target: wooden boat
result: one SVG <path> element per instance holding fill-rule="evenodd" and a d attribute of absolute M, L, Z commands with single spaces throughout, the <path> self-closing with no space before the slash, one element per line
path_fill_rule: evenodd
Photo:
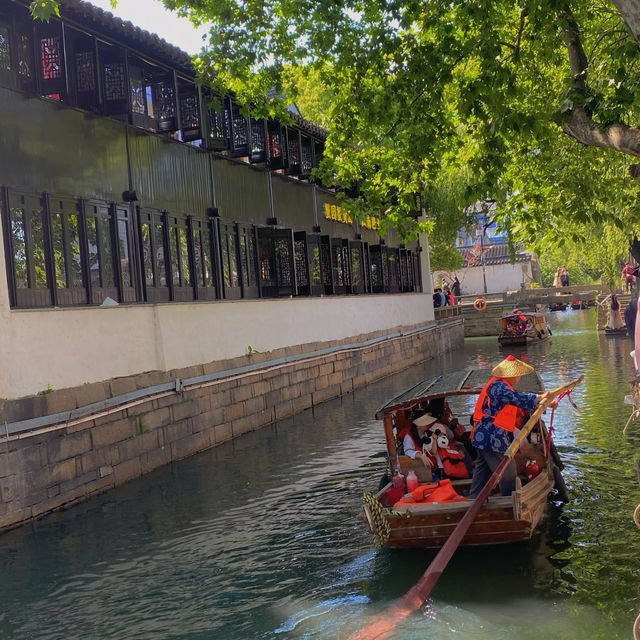
<path fill-rule="evenodd" d="M 571 302 L 571 309 L 574 310 L 579 310 L 586 309 L 588 304 L 580 300 L 576 300 Z"/>
<path fill-rule="evenodd" d="M 498 339 L 500 345 L 525 345 L 529 343 L 547 340 L 551 334 L 547 322 L 544 312 L 523 312 L 519 311 L 504 315 L 500 320 L 501 324 L 500 332 Z"/>
<path fill-rule="evenodd" d="M 462 539 L 461 545 L 493 545 L 528 540 L 545 515 L 547 499 L 555 484 L 566 492 L 560 472 L 554 462 L 554 458 L 561 464 L 554 449 L 551 453 L 546 448 L 547 430 L 541 420 L 535 429 L 527 456 L 535 450 L 535 457 L 541 468 L 539 474 L 528 483 L 522 473 L 523 460 L 517 461 L 519 472 L 515 491 L 509 496 L 491 495 Z M 422 504 L 397 507 L 389 503 L 389 494 L 394 484 L 388 481 L 375 495 L 365 494 L 363 512 L 365 523 L 377 543 L 392 548 L 416 547 L 425 548 L 439 548 L 447 539 L 472 503 L 468 500 L 457 502 Z M 398 433 L 407 428 L 412 410 L 425 409 L 430 400 L 444 397 L 462 424 L 472 412 L 477 396 L 492 374 L 487 369 L 460 371 L 425 380 L 390 401 L 377 412 L 376 417 L 383 420 L 388 454 L 389 478 L 397 467 L 405 474 L 411 468 L 412 460 L 403 454 Z M 516 388 L 522 391 L 541 393 L 544 387 L 536 372 L 522 377 Z M 451 480 L 452 485 L 461 496 L 468 493 L 471 480 Z"/>
<path fill-rule="evenodd" d="M 565 311 L 567 307 L 567 303 L 558 302 L 554 302 L 549 305 L 549 310 L 553 312 L 556 311 Z"/>

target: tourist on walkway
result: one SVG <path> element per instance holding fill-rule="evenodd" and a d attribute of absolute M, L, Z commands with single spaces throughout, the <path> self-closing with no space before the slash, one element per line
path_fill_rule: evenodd
<path fill-rule="evenodd" d="M 625 262 L 624 266 L 621 273 L 622 281 L 625 287 L 625 292 L 630 292 L 633 287 L 633 282 L 634 278 L 633 273 L 633 269 L 629 263 Z"/>
<path fill-rule="evenodd" d="M 453 295 L 455 298 L 459 298 L 461 295 L 461 289 L 460 282 L 457 276 L 454 276 L 454 281 L 453 281 L 451 290 Z"/>
<path fill-rule="evenodd" d="M 558 267 L 556 273 L 554 277 L 553 286 L 554 288 L 558 288 L 562 286 L 561 282 L 562 268 L 563 267 Z"/>
<path fill-rule="evenodd" d="M 568 272 L 566 266 L 563 266 L 562 269 L 560 278 L 562 287 L 568 287 L 569 285 L 569 277 Z"/>
<path fill-rule="evenodd" d="M 492 376 L 481 392 L 476 403 L 473 415 L 472 445 L 476 447 L 478 453 L 468 498 L 476 498 L 503 459 L 504 455 L 514 438 L 517 418 L 517 407 L 531 414 L 545 394 L 525 393 L 514 391 L 514 387 L 523 375 L 531 373 L 534 368 L 510 355 L 492 370 Z M 511 460 L 500 480 L 499 485 L 501 495 L 508 496 L 514 491 L 517 472 L 515 461 Z M 556 406 L 555 400 L 550 406 Z"/>

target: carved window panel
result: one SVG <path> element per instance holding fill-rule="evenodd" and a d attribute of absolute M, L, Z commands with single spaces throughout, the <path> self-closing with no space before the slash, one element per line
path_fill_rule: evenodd
<path fill-rule="evenodd" d="M 213 270 L 215 262 L 212 253 L 213 244 L 212 242 L 211 231 L 207 222 L 191 216 L 189 219 L 189 226 L 192 236 L 193 258 L 195 271 L 194 274 L 194 282 L 197 293 L 197 298 L 201 300 L 212 300 L 216 298 L 216 278 Z"/>
<path fill-rule="evenodd" d="M 388 249 L 387 253 L 388 289 L 389 292 L 398 292 L 401 290 L 400 273 L 400 262 L 398 249 Z"/>
<path fill-rule="evenodd" d="M 116 229 L 116 246 L 115 263 L 117 267 L 116 277 L 121 293 L 121 300 L 124 302 L 135 302 L 138 298 L 135 286 L 135 264 L 134 259 L 135 255 L 133 249 L 131 216 L 130 207 L 126 205 L 115 205 Z"/>
<path fill-rule="evenodd" d="M 165 214 L 167 222 L 167 227 L 169 242 L 170 280 L 172 299 L 178 301 L 185 301 L 194 299 L 193 281 L 191 271 L 191 253 L 189 243 L 189 237 L 186 218 Z"/>
<path fill-rule="evenodd" d="M 126 91 L 126 82 L 125 65 L 121 62 L 113 62 L 104 64 L 104 85 L 105 97 L 108 102 L 112 102 L 125 100 L 127 96 Z"/>
<path fill-rule="evenodd" d="M 87 92 L 92 92 L 96 90 L 97 86 L 95 71 L 95 54 L 90 51 L 76 53 L 75 59 L 76 63 L 76 79 L 78 91 Z"/>
<path fill-rule="evenodd" d="M 151 92 L 153 99 L 153 114 L 157 122 L 157 131 L 165 133 L 169 133 L 177 130 L 177 122 L 176 99 L 173 77 L 152 83 Z"/>
<path fill-rule="evenodd" d="M 250 142 L 249 161 L 252 163 L 261 163 L 266 162 L 267 157 L 265 133 L 265 122 L 261 119 L 257 120 L 251 117 L 249 118 L 250 136 Z"/>
<path fill-rule="evenodd" d="M 129 74 L 130 108 L 132 114 L 136 114 L 146 116 L 147 112 L 146 93 L 144 74 L 144 70 L 134 67 L 129 67 Z"/>
<path fill-rule="evenodd" d="M 194 86 L 186 89 L 180 89 L 180 108 L 181 124 L 182 140 L 187 142 L 200 139 L 202 139 L 200 109 L 200 98 L 197 90 Z"/>
<path fill-rule="evenodd" d="M 100 201 L 88 201 L 84 205 L 86 224 L 86 248 L 88 259 L 89 280 L 91 292 L 91 304 L 101 304 L 108 297 L 121 302 L 119 290 L 116 281 L 117 270 L 115 264 L 118 253 L 117 246 L 114 241 L 115 229 L 115 210 L 110 204 Z"/>
<path fill-rule="evenodd" d="M 371 288 L 373 293 L 382 293 L 385 289 L 385 279 L 383 259 L 383 251 L 384 247 L 380 245 L 372 245 L 369 250 L 370 272 L 370 278 Z"/>
<path fill-rule="evenodd" d="M 293 241 L 291 231 L 277 229 L 263 228 L 258 230 L 258 243 L 260 267 L 261 289 L 263 296 L 268 297 L 288 296 L 294 293 L 294 285 L 293 272 L 294 268 L 293 255 Z"/>
<path fill-rule="evenodd" d="M 10 31 L 8 26 L 0 24 L 0 71 L 11 71 L 12 68 L 10 41 Z"/>
<path fill-rule="evenodd" d="M 256 252 L 256 235 L 255 226 L 237 223 L 237 231 L 239 255 L 239 261 L 241 276 L 242 298 L 254 298 L 259 296 L 258 279 L 258 270 Z"/>
<path fill-rule="evenodd" d="M 301 134 L 301 169 L 300 173 L 302 178 L 308 178 L 313 168 L 313 159 L 312 140 L 307 136 Z"/>
<path fill-rule="evenodd" d="M 351 292 L 358 294 L 364 293 L 365 289 L 364 274 L 364 259 L 363 246 L 362 242 L 356 241 L 349 241 L 349 262 L 351 282 Z"/>
<path fill-rule="evenodd" d="M 208 139 L 207 143 L 209 147 L 215 150 L 225 150 L 229 148 L 229 132 L 228 123 L 230 119 L 226 105 L 226 101 L 218 107 L 208 109 L 208 122 L 209 126 Z"/>
<path fill-rule="evenodd" d="M 293 175 L 299 174 L 301 170 L 301 159 L 300 138 L 298 130 L 290 128 L 286 128 L 287 151 L 288 159 L 286 173 Z"/>
<path fill-rule="evenodd" d="M 267 126 L 267 138 L 268 158 L 269 166 L 273 169 L 282 169 L 286 166 L 287 152 L 287 148 L 285 131 L 277 121 L 269 120 Z"/>
<path fill-rule="evenodd" d="M 41 73 L 42 80 L 52 80 L 60 78 L 63 73 L 61 45 L 61 38 L 57 37 L 46 37 L 40 39 Z"/>
<path fill-rule="evenodd" d="M 305 238 L 298 237 L 295 241 L 294 246 L 294 254 L 295 266 L 296 280 L 298 287 L 309 287 L 309 277 L 307 259 L 307 246 Z"/>
<path fill-rule="evenodd" d="M 165 219 L 163 214 L 159 211 L 142 208 L 139 212 L 140 227 L 139 232 L 140 249 L 142 264 L 142 272 L 144 288 L 144 299 L 149 302 L 165 302 L 169 300 L 169 289 L 167 279 L 165 259 Z"/>
<path fill-rule="evenodd" d="M 306 236 L 308 259 L 308 269 L 310 285 L 310 295 L 332 294 L 333 290 L 331 279 L 329 236 L 320 236 L 316 234 L 305 234 Z"/>
<path fill-rule="evenodd" d="M 37 41 L 38 73 L 41 94 L 56 100 L 66 100 L 66 77 L 64 65 L 64 44 L 60 24 L 52 21 L 49 25 L 39 24 L 37 28 L 38 37 Z"/>
<path fill-rule="evenodd" d="M 225 299 L 236 299 L 242 296 L 238 254 L 239 254 L 239 243 L 236 224 L 221 221 L 219 227 L 220 252 L 222 267 L 222 282 Z"/>
<path fill-rule="evenodd" d="M 231 140 L 231 155 L 236 156 L 248 156 L 249 152 L 249 144 L 248 123 L 239 106 L 234 102 L 229 100 L 230 105 L 229 108 L 230 126 Z"/>
<path fill-rule="evenodd" d="M 100 104 L 99 81 L 96 50 L 94 39 L 88 36 L 68 29 L 66 33 L 66 45 L 68 49 L 67 55 L 72 67 L 69 72 L 75 94 L 75 99 L 77 106 L 88 110 L 100 111 Z"/>
<path fill-rule="evenodd" d="M 123 60 L 110 60 L 104 62 L 102 68 L 104 107 L 106 115 L 117 115 L 124 116 L 128 111 L 128 85 L 127 80 L 126 65 Z"/>
<path fill-rule="evenodd" d="M 78 203 L 71 199 L 48 196 L 47 205 L 51 235 L 51 245 L 52 255 L 55 304 L 61 306 L 87 304 L 88 300 L 84 266 L 84 246 L 81 240 L 81 232 L 82 218 Z"/>
<path fill-rule="evenodd" d="M 40 196 L 6 190 L 3 191 L 2 205 L 4 232 L 7 243 L 8 279 L 12 307 L 37 307 L 50 306 L 52 302 L 50 286 L 52 279 L 48 264 L 49 247 L 48 240 L 48 225 L 43 200 Z"/>
<path fill-rule="evenodd" d="M 16 26 L 15 43 L 15 65 L 17 73 L 18 84 L 21 89 L 29 91 L 35 91 L 35 71 L 33 45 L 33 26 L 20 24 Z"/>

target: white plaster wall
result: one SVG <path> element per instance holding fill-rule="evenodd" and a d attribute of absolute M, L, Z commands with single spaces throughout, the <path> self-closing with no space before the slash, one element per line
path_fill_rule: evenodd
<path fill-rule="evenodd" d="M 495 293 L 507 291 L 519 290 L 523 281 L 527 286 L 532 282 L 530 262 L 512 263 L 485 266 L 487 293 Z M 433 273 L 433 281 L 438 282 L 443 276 L 449 283 L 456 274 L 461 282 L 461 295 L 469 295 L 484 292 L 484 285 L 482 267 L 468 267 L 459 269 L 454 272 L 437 271 Z"/>
<path fill-rule="evenodd" d="M 262 352 L 305 343 L 343 339 L 360 334 L 429 322 L 434 318 L 431 294 L 407 294 L 229 301 L 67 309 L 9 310 L 6 301 L 2 309 L 3 330 L 0 336 L 0 397 L 9 399 L 37 393 L 48 387 L 60 389 L 151 370 L 169 370 L 246 354 L 248 346 Z M 1 277 L 0 299 L 7 301 L 6 279 Z"/>

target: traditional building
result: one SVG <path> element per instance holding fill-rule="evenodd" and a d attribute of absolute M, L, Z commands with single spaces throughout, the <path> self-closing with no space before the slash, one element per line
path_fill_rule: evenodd
<path fill-rule="evenodd" d="M 468 295 L 504 292 L 541 285 L 541 273 L 538 259 L 535 253 L 526 250 L 522 243 L 516 243 L 513 247 L 509 247 L 507 235 L 501 231 L 490 216 L 496 205 L 492 200 L 484 203 L 478 203 L 469 213 L 475 213 L 475 224 L 469 229 L 460 229 L 456 239 L 456 248 L 462 259 L 462 267 L 454 272 L 437 271 L 432 275 L 435 282 L 451 282 L 456 275 L 461 283 L 461 294 Z"/>
<path fill-rule="evenodd" d="M 381 238 L 378 220 L 353 221 L 339 208 L 334 190 L 319 183 L 312 172 L 322 157 L 325 132 L 293 112 L 289 122 L 256 119 L 230 96 L 212 96 L 196 83 L 189 56 L 157 37 L 79 0 L 60 0 L 61 17 L 46 24 L 31 20 L 27 0 L 4 0 L 0 6 L 0 174 L 3 250 L 7 276 L 0 279 L 1 354 L 0 387 L 4 417 L 4 443 L 0 447 L 0 530 L 105 490 L 154 468 L 285 417 L 447 349 L 463 339 L 458 318 L 444 331 L 434 323 L 430 292 L 422 293 L 423 273 L 428 275 L 428 257 L 417 242 L 404 246 L 392 232 Z"/>

